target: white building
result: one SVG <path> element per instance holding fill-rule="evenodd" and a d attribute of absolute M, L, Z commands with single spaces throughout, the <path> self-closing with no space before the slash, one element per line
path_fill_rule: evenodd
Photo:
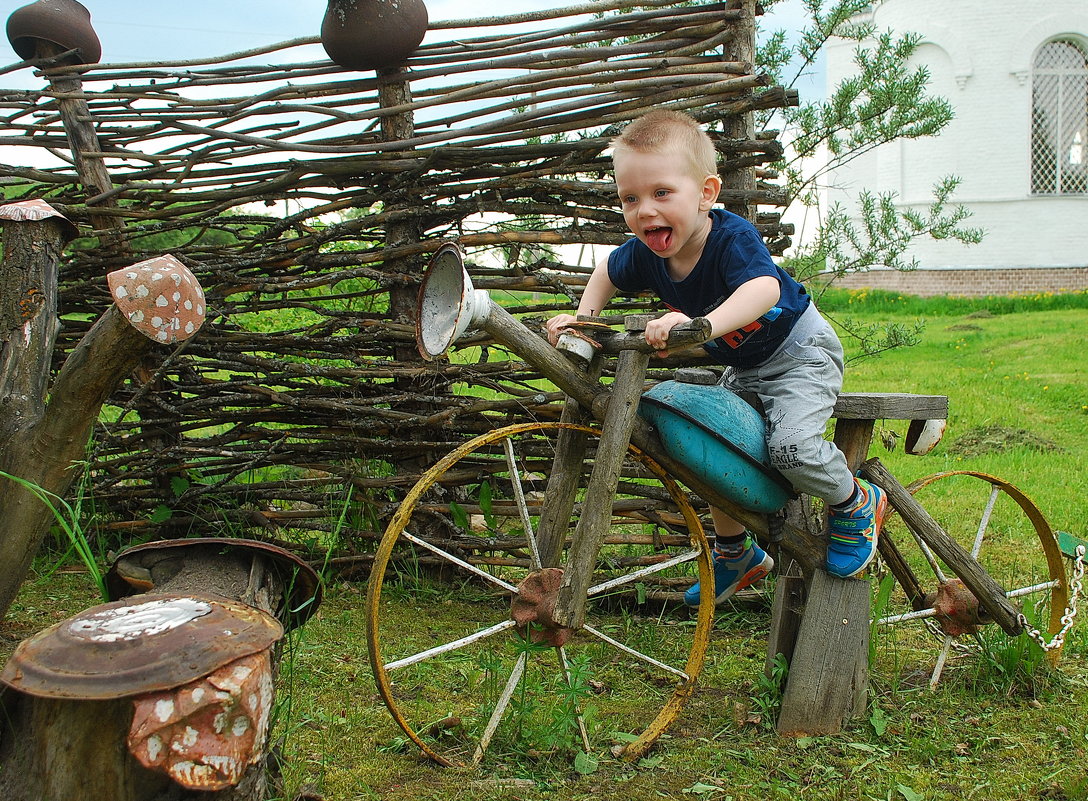
<path fill-rule="evenodd" d="M 986 230 L 982 244 L 966 246 L 956 242 L 917 241 L 908 255 L 917 258 L 920 270 L 912 274 L 881 270 L 851 277 L 844 285 L 881 287 L 919 293 L 988 294 L 1088 288 L 1088 0 L 1049 0 L 1027 3 L 1010 0 L 885 0 L 873 3 L 868 14 L 878 31 L 916 32 L 922 39 L 913 61 L 927 65 L 932 77 L 931 93 L 945 97 L 955 109 L 955 119 L 939 136 L 887 144 L 835 170 L 829 197 L 853 209 L 857 192 L 895 193 L 902 205 L 926 207 L 935 182 L 952 173 L 962 179 L 953 200 L 973 212 L 966 225 Z M 829 46 L 827 57 L 829 88 L 853 70 L 854 42 Z"/>

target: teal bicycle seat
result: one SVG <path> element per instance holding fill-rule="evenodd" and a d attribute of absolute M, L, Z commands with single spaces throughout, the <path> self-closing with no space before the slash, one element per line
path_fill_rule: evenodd
<path fill-rule="evenodd" d="M 682 463 L 724 496 L 746 509 L 763 513 L 774 513 L 781 509 L 793 493 L 792 486 L 770 465 L 766 442 L 766 423 L 760 413 L 733 392 L 719 385 L 702 385 L 665 380 L 642 395 L 638 413 L 658 431 L 664 450 L 673 458 Z"/>

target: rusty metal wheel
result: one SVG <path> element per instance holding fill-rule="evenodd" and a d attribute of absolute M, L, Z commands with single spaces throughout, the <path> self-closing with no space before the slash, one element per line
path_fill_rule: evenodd
<path fill-rule="evenodd" d="M 1061 628 L 1061 620 L 1069 595 L 1068 580 L 1056 536 L 1037 506 L 1014 485 L 988 474 L 972 471 L 949 471 L 922 478 L 907 488 L 1022 609 L 1034 626 L 1053 635 Z M 897 581 L 895 589 L 878 611 L 880 626 L 920 619 L 942 643 L 929 686 L 936 687 L 953 647 L 971 643 L 965 635 L 977 635 L 988 619 L 976 600 L 950 568 L 891 513 L 881 543 L 881 558 Z M 1059 659 L 1060 648 L 1047 652 L 1052 665 Z"/>
<path fill-rule="evenodd" d="M 611 511 L 611 524 L 596 563 L 583 626 L 559 628 L 550 617 L 575 521 L 583 511 L 580 502 L 599 431 L 566 423 L 528 423 L 501 428 L 471 440 L 435 464 L 408 493 L 385 532 L 376 553 L 367 597 L 367 632 L 372 668 L 381 696 L 404 733 L 429 757 L 444 765 L 476 763 L 500 753 L 596 752 L 614 742 L 613 753 L 632 759 L 643 755 L 676 718 L 703 666 L 713 615 L 712 572 L 704 532 L 688 497 L 655 462 L 630 446 Z M 582 436 L 588 441 L 572 510 L 558 527 L 550 558 L 540 559 L 536 535 L 545 509 L 544 492 L 559 434 Z M 704 590 L 698 611 L 688 611 L 682 602 L 682 591 L 699 579 Z M 465 475 L 488 477 L 464 493 Z"/>

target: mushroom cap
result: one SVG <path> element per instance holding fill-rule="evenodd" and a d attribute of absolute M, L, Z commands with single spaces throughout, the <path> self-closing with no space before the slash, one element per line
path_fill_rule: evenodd
<path fill-rule="evenodd" d="M 145 595 L 95 606 L 46 629 L 20 643 L 0 674 L 0 682 L 16 690 L 37 697 L 95 700 L 115 699 L 173 688 L 202 677 L 235 660 L 266 649 L 283 636 L 283 628 L 272 616 L 246 604 L 208 596 L 161 593 Z"/>
<path fill-rule="evenodd" d="M 277 615 L 288 630 L 294 629 L 309 619 L 320 605 L 323 591 L 320 577 L 312 567 L 292 552 L 272 544 L 250 539 L 218 537 L 200 537 L 194 538 L 152 541 L 133 546 L 119 553 L 105 576 L 105 585 L 112 601 L 141 591 L 127 582 L 117 569 L 118 562 L 134 555 L 159 551 L 182 550 L 212 546 L 221 551 L 233 549 L 255 550 L 271 559 L 282 580 L 289 589 L 289 595 Z"/>
<path fill-rule="evenodd" d="M 38 40 L 50 42 L 66 50 L 79 50 L 67 60 L 75 64 L 94 64 L 101 60 L 101 44 L 92 26 L 89 11 L 80 3 L 75 0 L 38 0 L 34 3 L 17 9 L 8 17 L 6 29 L 8 40 L 15 51 L 23 60 L 36 56 Z"/>
<path fill-rule="evenodd" d="M 205 296 L 199 282 L 187 267 L 171 255 L 163 255 L 108 273 L 107 279 L 113 300 L 135 329 L 157 343 L 168 344 L 188 339 L 198 331 L 206 317 Z"/>
<path fill-rule="evenodd" d="M 38 221 L 46 219 L 54 219 L 60 224 L 66 239 L 70 241 L 78 236 L 78 230 L 75 224 L 45 201 L 40 199 L 32 199 L 32 200 L 20 201 L 0 205 L 0 219 L 14 221 Z"/>

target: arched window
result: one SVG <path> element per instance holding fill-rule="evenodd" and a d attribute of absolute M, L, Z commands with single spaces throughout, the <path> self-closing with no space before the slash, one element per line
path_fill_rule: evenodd
<path fill-rule="evenodd" d="M 1088 55 L 1079 43 L 1071 40 L 1056 40 L 1047 43 L 1039 50 L 1033 66 L 1032 151 L 1032 194 L 1063 194 L 1088 193 Z"/>

